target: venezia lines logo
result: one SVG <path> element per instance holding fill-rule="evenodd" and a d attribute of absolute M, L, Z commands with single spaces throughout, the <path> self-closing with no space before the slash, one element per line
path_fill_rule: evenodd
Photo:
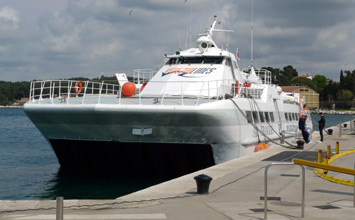
<path fill-rule="evenodd" d="M 203 77 L 208 75 L 218 68 L 168 68 L 164 73 L 163 71 L 161 76 L 163 77 L 167 75 L 174 74 L 178 76 L 190 78 L 194 78 Z"/>

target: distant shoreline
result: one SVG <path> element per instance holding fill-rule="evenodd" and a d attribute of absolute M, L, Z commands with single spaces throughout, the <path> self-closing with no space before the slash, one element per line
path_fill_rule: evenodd
<path fill-rule="evenodd" d="M 319 114 L 321 111 L 323 114 L 336 115 L 355 115 L 355 111 L 351 110 L 314 110 L 310 112 L 313 114 Z"/>
<path fill-rule="evenodd" d="M 1 106 L 0 104 L 0 110 L 1 108 L 12 109 L 23 109 L 23 106 Z"/>

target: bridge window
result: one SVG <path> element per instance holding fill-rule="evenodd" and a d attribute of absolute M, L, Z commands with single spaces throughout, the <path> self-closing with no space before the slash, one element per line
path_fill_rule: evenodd
<path fill-rule="evenodd" d="M 255 111 L 253 111 L 252 114 L 253 118 L 255 123 L 259 123 L 258 113 Z"/>
<path fill-rule="evenodd" d="M 265 112 L 265 116 L 266 122 L 270 122 L 270 120 L 269 113 L 267 112 Z"/>
<path fill-rule="evenodd" d="M 226 58 L 226 60 L 225 65 L 231 67 L 232 69 L 232 62 L 230 58 Z"/>
<path fill-rule="evenodd" d="M 195 57 L 191 56 L 193 57 L 177 57 L 171 58 L 167 61 L 166 65 L 183 64 L 222 64 L 224 57 L 220 56 L 203 56 Z"/>
<path fill-rule="evenodd" d="M 253 121 L 253 120 L 252 116 L 251 111 L 246 111 L 247 121 L 248 123 L 252 123 Z"/>
<path fill-rule="evenodd" d="M 265 123 L 264 114 L 263 112 L 259 112 L 259 116 L 260 120 L 263 124 L 264 121 Z"/>
<path fill-rule="evenodd" d="M 287 121 L 289 121 L 288 114 L 289 113 L 285 113 L 286 122 Z"/>
<path fill-rule="evenodd" d="M 272 122 L 275 122 L 275 120 L 273 112 L 270 112 L 270 118 Z"/>

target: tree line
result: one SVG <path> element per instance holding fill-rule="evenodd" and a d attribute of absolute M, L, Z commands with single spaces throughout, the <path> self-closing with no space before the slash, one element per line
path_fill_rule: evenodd
<path fill-rule="evenodd" d="M 21 100 L 21 98 L 29 98 L 30 88 L 31 81 L 12 82 L 4 81 L 0 81 L 0 105 L 5 106 L 10 105 L 16 102 L 16 100 Z M 106 81 L 104 82 L 113 84 L 117 83 L 117 81 L 115 76 L 110 77 L 102 75 L 103 76 L 91 79 L 82 77 L 77 77 L 66 79 L 68 80 L 81 81 L 85 81 L 87 80 L 99 82 Z M 127 78 L 130 80 L 133 78 L 129 77 Z"/>
<path fill-rule="evenodd" d="M 307 86 L 313 89 L 319 93 L 320 102 L 328 103 L 326 107 L 329 107 L 330 103 L 335 102 L 343 102 L 343 108 L 350 108 L 355 92 L 355 70 L 351 71 L 347 70 L 340 70 L 340 82 L 329 80 L 324 75 L 317 75 L 310 79 L 303 77 L 299 77 L 297 70 L 293 66 L 289 65 L 282 68 L 264 67 L 262 68 L 269 70 L 272 75 L 272 83 L 281 86 Z M 19 82 L 12 82 L 0 81 L 0 105 L 9 105 L 22 98 L 29 98 L 30 82 L 25 81 Z M 117 83 L 115 76 L 110 77 L 101 75 L 103 76 L 91 79 L 81 77 L 71 78 L 67 80 L 83 80 L 100 81 L 98 82 L 104 81 L 108 83 Z"/>

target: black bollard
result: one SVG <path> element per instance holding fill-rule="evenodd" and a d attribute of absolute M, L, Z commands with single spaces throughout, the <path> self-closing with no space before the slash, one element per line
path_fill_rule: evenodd
<path fill-rule="evenodd" d="M 196 182 L 197 186 L 197 194 L 208 194 L 209 192 L 209 188 L 210 182 L 211 182 L 213 178 L 204 174 L 200 174 L 202 175 L 195 176 L 194 178 Z"/>
<path fill-rule="evenodd" d="M 333 129 L 329 129 L 327 130 L 329 135 L 332 135 Z"/>
<path fill-rule="evenodd" d="M 299 149 L 303 149 L 304 148 L 304 144 L 305 142 L 301 140 L 300 140 L 296 142 L 297 144 L 297 148 Z"/>

